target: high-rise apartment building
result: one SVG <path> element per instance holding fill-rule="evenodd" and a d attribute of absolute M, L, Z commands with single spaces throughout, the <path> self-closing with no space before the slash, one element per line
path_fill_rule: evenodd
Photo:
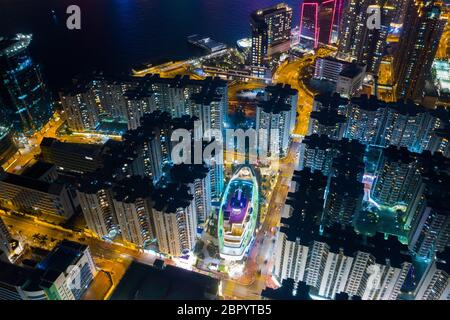
<path fill-rule="evenodd" d="M 211 211 L 211 185 L 210 170 L 205 164 L 186 164 L 175 164 L 170 170 L 170 177 L 172 181 L 184 184 L 188 187 L 189 192 L 193 197 L 194 206 L 197 219 L 196 224 L 200 226 L 205 223 Z"/>
<path fill-rule="evenodd" d="M 293 205 L 288 218 L 282 218 L 282 226 L 276 244 L 274 270 L 274 277 L 280 282 L 286 279 L 292 279 L 296 282 L 303 281 L 312 288 L 310 293 L 322 299 L 335 299 L 339 293 L 346 293 L 350 296 L 359 296 L 365 300 L 396 300 L 412 266 L 410 257 L 406 254 L 407 248 L 395 239 L 385 240 L 382 234 L 378 234 L 374 237 L 366 241 L 352 230 L 334 226 L 324 229 L 313 222 L 315 214 L 311 207 L 304 206 L 300 201 Z M 379 283 L 372 283 L 372 272 L 378 272 Z"/>
<path fill-rule="evenodd" d="M 362 50 L 364 45 L 364 40 L 367 27 L 367 20 L 368 16 L 367 9 L 372 2 L 369 0 L 348 0 L 342 16 L 341 30 L 339 36 L 339 40 L 338 51 L 341 56 L 348 58 L 352 58 L 356 59 L 359 55 L 360 50 Z"/>
<path fill-rule="evenodd" d="M 117 217 L 116 217 L 112 199 L 113 195 L 111 190 L 112 184 L 109 177 L 104 176 L 99 173 L 95 173 L 86 176 L 80 183 L 77 190 L 77 194 L 84 217 L 88 228 L 98 236 L 102 238 L 112 238 L 117 233 L 118 229 Z"/>
<path fill-rule="evenodd" d="M 436 54 L 446 21 L 441 18 L 441 8 L 442 2 L 434 0 L 432 1 L 417 0 L 412 1 L 408 4 L 406 16 L 404 22 L 402 34 L 397 52 L 395 58 L 395 78 L 397 94 L 398 98 L 406 98 L 416 100 L 421 100 L 426 80 L 431 74 L 431 66 Z"/>
<path fill-rule="evenodd" d="M 439 256 L 430 263 L 427 268 L 424 274 L 420 280 L 415 291 L 415 300 L 450 300 L 450 266 L 448 257 L 449 253 L 447 249 L 447 255 L 443 254 L 444 260 L 439 259 Z"/>
<path fill-rule="evenodd" d="M 297 105 L 297 90 L 293 89 L 288 85 L 276 84 L 278 85 L 266 87 L 265 96 L 258 104 L 256 112 L 256 131 L 264 130 L 266 142 L 260 140 L 258 144 L 259 150 L 274 150 L 277 143 L 281 154 L 285 156 L 289 144 L 289 140 L 295 126 Z M 276 133 L 278 136 L 271 136 Z"/>
<path fill-rule="evenodd" d="M 377 170 L 378 174 L 374 182 L 371 192 L 371 198 L 377 202 L 388 206 L 403 205 L 407 206 L 415 196 L 418 187 L 421 181 L 421 164 L 416 156 L 403 148 L 399 148 L 392 146 L 383 151 Z"/>
<path fill-rule="evenodd" d="M 134 244 L 141 248 L 145 248 L 155 238 L 154 233 L 152 210 L 151 195 L 153 191 L 152 184 L 150 179 L 137 176 L 133 176 L 117 182 L 113 189 L 113 205 L 118 224 L 121 234 L 123 240 Z"/>
<path fill-rule="evenodd" d="M 311 112 L 309 126 L 308 131 L 308 135 L 316 134 L 321 135 L 326 135 L 332 139 L 339 140 L 343 138 L 344 133 L 347 119 L 344 115 L 339 114 L 339 110 L 328 108 L 319 111 L 315 111 Z"/>
<path fill-rule="evenodd" d="M 94 92 L 92 89 L 92 84 L 84 81 L 81 81 L 73 86 L 60 92 L 60 98 L 69 129 L 76 131 L 93 131 L 98 127 L 100 119 L 99 116 L 99 108 L 96 102 L 96 97 Z"/>
<path fill-rule="evenodd" d="M 159 251 L 164 254 L 177 257 L 187 253 L 194 248 L 197 224 L 195 203 L 187 185 L 181 184 L 171 183 L 162 188 L 157 190 L 154 195 L 153 217 L 155 225 L 155 232 L 158 244 Z"/>

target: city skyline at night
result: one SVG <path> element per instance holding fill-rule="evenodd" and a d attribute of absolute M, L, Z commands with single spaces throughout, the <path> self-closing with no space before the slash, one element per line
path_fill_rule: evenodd
<path fill-rule="evenodd" d="M 0 21 L 0 300 L 220 300 L 232 315 L 270 315 L 278 300 L 450 300 L 450 44 L 450 4 L 439 0 L 344 0 L 178 1 L 60 1 L 46 0 L 39 8 L 29 0 L 21 4 L 1 4 Z M 178 315 L 208 316 L 219 311 L 187 303 L 177 306 Z M 252 308 L 234 303 L 239 300 L 260 300 Z M 14 20 L 8 17 L 22 10 L 30 17 Z"/>

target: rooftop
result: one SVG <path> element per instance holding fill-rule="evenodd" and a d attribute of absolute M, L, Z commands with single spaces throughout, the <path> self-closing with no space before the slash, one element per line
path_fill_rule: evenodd
<path fill-rule="evenodd" d="M 345 66 L 339 75 L 345 77 L 349 78 L 353 78 L 360 75 L 360 74 L 364 72 L 365 65 L 364 64 L 352 63 Z"/>
<path fill-rule="evenodd" d="M 76 263 L 87 248 L 87 246 L 67 240 L 63 240 L 62 242 L 58 244 L 56 248 L 42 261 L 37 265 L 37 269 L 43 270 L 43 274 L 41 280 L 41 286 L 46 287 L 51 286 L 54 281 L 58 278 L 61 273 L 66 273 L 69 266 L 76 264 Z"/>
<path fill-rule="evenodd" d="M 102 149 L 103 145 L 99 144 L 88 144 L 63 142 L 59 140 L 54 138 L 44 137 L 40 145 L 42 147 L 46 147 L 51 148 L 54 150 L 59 150 L 63 152 L 76 154 L 82 156 L 95 157 L 99 155 Z"/>
<path fill-rule="evenodd" d="M 165 265 L 156 259 L 154 266 L 145 265 L 134 261 L 127 270 L 125 274 L 117 286 L 110 299 L 113 300 L 205 300 L 214 299 L 218 291 L 218 280 L 209 277 L 198 273 L 185 270 L 169 265 Z"/>
<path fill-rule="evenodd" d="M 133 177 L 122 179 L 116 183 L 113 189 L 114 194 L 114 198 L 118 201 L 129 203 L 134 203 L 137 199 L 141 199 L 150 197 L 153 191 L 153 186 L 151 181 L 147 178 L 143 178 L 139 176 L 131 176 Z"/>
<path fill-rule="evenodd" d="M 186 164 L 177 164 L 172 166 L 170 170 L 170 177 L 173 182 L 184 183 L 192 183 L 198 179 L 203 179 L 207 176 L 209 172 L 209 168 L 202 164 Z"/>
<path fill-rule="evenodd" d="M 266 87 L 265 91 L 267 94 L 267 98 L 259 102 L 258 106 L 262 108 L 264 112 L 269 113 L 277 114 L 283 112 L 292 110 L 291 99 L 292 97 L 297 95 L 297 90 L 293 89 L 290 85 L 286 84 L 277 84 L 270 86 Z"/>
<path fill-rule="evenodd" d="M 154 208 L 159 211 L 169 213 L 174 213 L 180 208 L 187 208 L 193 199 L 193 196 L 189 192 L 188 187 L 184 184 L 171 182 L 166 184 L 159 188 L 155 189 L 152 196 L 152 200 L 154 201 Z"/>
<path fill-rule="evenodd" d="M 338 106 L 347 105 L 349 101 L 349 100 L 340 96 L 338 93 L 331 93 L 333 94 L 326 93 L 322 93 L 315 96 L 314 97 L 314 101 L 315 101 L 319 102 L 322 106 L 323 107 L 327 107 L 333 109 L 337 109 L 340 107 Z"/>
<path fill-rule="evenodd" d="M 347 120 L 345 116 L 344 115 L 340 115 L 336 109 L 324 109 L 320 111 L 312 111 L 310 117 L 313 119 L 317 120 L 320 125 L 329 126 L 334 126 L 339 123 L 345 123 Z"/>
<path fill-rule="evenodd" d="M 53 164 L 42 161 L 39 161 L 34 164 L 26 169 L 25 170 L 21 175 L 32 179 L 39 179 L 44 175 L 55 168 L 55 165 Z"/>
<path fill-rule="evenodd" d="M 27 177 L 10 173 L 4 173 L 4 175 L 0 176 L 0 180 L 6 183 L 41 192 L 56 195 L 60 195 L 64 187 L 62 184 L 54 183 L 50 183 Z"/>

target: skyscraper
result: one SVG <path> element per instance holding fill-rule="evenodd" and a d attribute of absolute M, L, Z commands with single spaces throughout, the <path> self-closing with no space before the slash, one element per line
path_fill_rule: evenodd
<path fill-rule="evenodd" d="M 294 174 L 293 182 L 295 185 L 286 202 L 288 217 L 282 217 L 281 226 L 274 253 L 275 259 L 273 273 L 278 282 L 291 278 L 296 282 L 303 281 L 311 287 L 310 294 L 323 299 L 334 299 L 338 293 L 344 292 L 351 296 L 359 296 L 365 300 L 396 300 L 403 284 L 412 266 L 410 257 L 406 253 L 407 247 L 393 238 L 385 239 L 381 233 L 377 233 L 374 237 L 365 239 L 361 234 L 357 234 L 350 228 L 344 229 L 337 225 L 329 227 L 320 227 L 317 223 L 317 212 L 321 211 L 326 178 L 316 171 L 313 176 L 306 170 Z M 368 280 L 371 274 L 371 268 L 375 268 L 380 271 L 379 275 L 380 285 L 370 285 Z"/>
<path fill-rule="evenodd" d="M 17 34 L 14 38 L 6 38 L 0 37 L 0 109 L 6 110 L 7 119 L 2 119 L 3 125 L 9 125 L 12 123 L 19 132 L 31 133 L 35 130 L 39 130 L 48 122 L 51 117 L 53 112 L 49 94 L 43 79 L 39 65 L 35 64 L 32 59 L 29 52 L 29 47 L 32 39 L 32 35 Z"/>
<path fill-rule="evenodd" d="M 311 168 L 312 171 L 318 170 L 327 176 L 330 172 L 333 159 L 336 155 L 336 145 L 333 140 L 329 138 L 325 135 L 312 134 L 307 136 L 303 139 L 300 147 L 299 170 L 303 170 L 305 168 Z"/>
<path fill-rule="evenodd" d="M 145 248 L 155 238 L 154 231 L 152 211 L 151 196 L 153 190 L 151 181 L 147 178 L 143 178 L 138 176 L 134 176 L 121 180 L 117 182 L 113 189 L 113 205 L 119 228 L 121 233 L 122 239 L 136 245 L 141 248 Z"/>
<path fill-rule="evenodd" d="M 399 45 L 395 58 L 395 72 L 394 76 L 397 87 L 397 96 L 400 98 L 407 98 L 417 100 L 422 98 L 425 81 L 430 76 L 432 63 L 436 54 L 446 21 L 441 19 L 441 2 L 434 0 L 418 0 L 410 2 L 407 12 Z"/>
<path fill-rule="evenodd" d="M 88 228 L 99 237 L 110 237 L 116 234 L 118 230 L 117 223 L 118 225 L 113 205 L 112 196 L 112 183 L 109 178 L 104 176 L 99 173 L 95 173 L 85 177 L 79 184 L 77 191 L 77 194 L 84 217 Z"/>
<path fill-rule="evenodd" d="M 95 99 L 95 95 L 89 82 L 82 81 L 71 87 L 60 92 L 60 98 L 69 129 L 76 131 L 92 131 L 96 129 L 100 121 L 99 114 L 99 109 Z"/>
<path fill-rule="evenodd" d="M 266 148 L 266 150 L 275 150 L 275 144 L 278 143 L 280 154 L 285 155 L 288 147 L 290 135 L 294 129 L 296 120 L 297 100 L 297 90 L 291 88 L 290 85 L 277 84 L 277 85 L 267 87 L 264 99 L 258 103 L 256 114 L 256 130 L 265 130 L 266 134 L 264 142 L 258 144 L 259 148 Z M 270 136 L 276 132 L 279 136 Z M 270 147 L 267 146 L 268 143 Z"/>
<path fill-rule="evenodd" d="M 162 188 L 156 189 L 153 198 L 154 204 L 152 212 L 155 225 L 155 232 L 158 244 L 159 252 L 177 257 L 187 253 L 194 248 L 197 223 L 195 204 L 193 200 L 193 196 L 189 193 L 189 188 L 186 184 L 169 183 Z"/>
<path fill-rule="evenodd" d="M 154 112 L 143 115 L 140 121 L 140 125 L 136 129 L 127 131 L 123 136 L 123 139 L 127 145 L 130 145 L 138 153 L 144 169 L 144 174 L 155 182 L 161 178 L 162 174 L 162 168 L 163 164 L 169 161 L 170 153 L 170 132 L 169 128 L 172 120 L 169 114 L 165 112 L 156 111 Z"/>
<path fill-rule="evenodd" d="M 210 170 L 205 164 L 186 164 L 176 164 L 171 168 L 170 173 L 171 179 L 172 181 L 184 184 L 188 187 L 189 193 L 193 196 L 193 200 L 197 219 L 196 224 L 200 226 L 205 223 L 211 210 L 211 187 Z"/>
<path fill-rule="evenodd" d="M 363 39 L 361 48 L 358 48 L 358 54 L 357 58 L 358 62 L 363 63 L 367 65 L 367 71 L 372 74 L 377 75 L 379 70 L 383 55 L 384 55 L 387 43 L 387 39 L 391 23 L 394 19 L 395 9 L 394 5 L 390 5 L 385 1 L 380 1 L 385 3 L 384 4 L 376 5 L 369 5 L 369 12 L 379 11 L 381 16 L 380 28 L 376 28 L 370 29 L 366 27 L 364 31 Z"/>
<path fill-rule="evenodd" d="M 450 177 L 445 173 L 428 172 L 422 175 L 422 182 L 418 189 L 417 195 L 409 207 L 405 221 L 405 228 L 409 230 L 408 237 L 408 242 L 410 250 L 418 257 L 429 261 L 434 257 L 435 253 L 444 251 L 450 244 L 450 210 L 447 199 L 450 197 L 450 193 L 447 187 L 450 183 Z M 433 166 L 430 162 L 428 166 Z"/>
<path fill-rule="evenodd" d="M 196 117 L 201 121 L 203 135 L 206 133 L 206 138 L 211 139 L 211 130 L 215 130 L 217 132 L 223 133 L 224 129 L 224 123 L 226 119 L 228 103 L 228 87 L 226 82 L 218 78 L 208 78 L 198 83 L 201 87 L 196 90 L 197 92 L 192 93 L 189 98 L 189 115 Z"/>
<path fill-rule="evenodd" d="M 450 300 L 450 273 L 449 254 L 448 249 L 446 253 L 441 255 L 445 258 L 441 260 L 439 254 L 428 266 L 424 274 L 420 280 L 415 291 L 415 300 Z"/>
<path fill-rule="evenodd" d="M 341 6 L 340 0 L 307 0 L 302 3 L 301 9 L 300 28 L 300 36 L 307 38 L 312 39 L 314 43 L 314 48 L 318 47 L 319 43 L 326 44 L 331 44 L 334 26 L 339 15 L 338 12 L 340 4 Z"/>
<path fill-rule="evenodd" d="M 371 198 L 377 202 L 388 206 L 392 206 L 401 204 L 406 205 L 413 199 L 418 186 L 421 180 L 420 164 L 417 158 L 405 148 L 397 148 L 392 146 L 384 150 L 378 165 L 378 175 L 376 178 L 371 191 Z"/>
<path fill-rule="evenodd" d="M 141 125 L 141 119 L 145 113 L 150 113 L 157 110 L 154 101 L 153 103 L 152 94 L 147 88 L 143 87 L 139 87 L 139 88 L 125 92 L 124 96 L 126 103 L 126 117 L 128 125 L 128 130 L 136 129 Z"/>
<path fill-rule="evenodd" d="M 252 72 L 254 76 L 264 77 L 268 63 L 267 58 L 275 53 L 289 50 L 290 46 L 290 39 L 292 19 L 292 9 L 284 3 L 280 4 L 253 12 L 250 19 L 252 39 L 252 47 L 250 57 L 250 63 L 252 67 Z"/>
<path fill-rule="evenodd" d="M 359 55 L 359 51 L 364 47 L 364 37 L 367 27 L 366 23 L 368 15 L 367 13 L 367 9 L 370 4 L 371 0 L 348 0 L 347 5 L 343 13 L 341 29 L 339 40 L 338 51 L 341 56 L 348 58 L 352 57 L 356 59 Z"/>
<path fill-rule="evenodd" d="M 326 198 L 323 217 L 324 223 L 330 226 L 337 223 L 344 226 L 351 226 L 355 218 L 359 213 L 361 208 L 364 194 L 364 185 L 352 177 L 346 177 L 342 175 L 337 175 L 336 177 L 332 177 L 329 185 L 329 189 Z"/>

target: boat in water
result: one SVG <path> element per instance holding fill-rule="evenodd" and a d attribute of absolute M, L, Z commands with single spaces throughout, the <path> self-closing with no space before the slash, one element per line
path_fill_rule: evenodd
<path fill-rule="evenodd" d="M 221 258 L 231 261 L 241 261 L 248 252 L 254 236 L 258 219 L 259 199 L 259 194 L 258 185 L 255 173 L 252 167 L 248 165 L 244 165 L 239 167 L 230 180 L 225 190 L 219 210 L 218 228 L 219 250 Z"/>

